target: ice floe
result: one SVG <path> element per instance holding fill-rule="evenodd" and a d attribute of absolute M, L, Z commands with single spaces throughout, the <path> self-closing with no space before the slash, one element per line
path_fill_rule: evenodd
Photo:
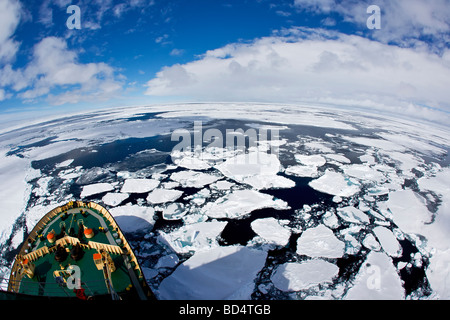
<path fill-rule="evenodd" d="M 187 214 L 187 210 L 185 208 L 184 204 L 180 203 L 170 203 L 163 207 L 162 211 L 162 215 L 165 220 L 178 220 L 180 219 Z"/>
<path fill-rule="evenodd" d="M 116 206 L 120 204 L 124 201 L 129 198 L 129 194 L 127 193 L 110 193 L 112 192 L 108 193 L 102 198 L 103 203 L 104 203 L 108 206 L 112 206 L 112 207 Z"/>
<path fill-rule="evenodd" d="M 225 180 L 220 180 L 210 185 L 211 190 L 212 189 L 219 190 L 230 190 L 235 184 Z"/>
<path fill-rule="evenodd" d="M 96 184 L 92 184 L 84 186 L 80 196 L 82 198 L 90 197 L 89 196 L 107 192 L 114 190 L 114 186 L 112 184 L 108 183 L 94 183 Z"/>
<path fill-rule="evenodd" d="M 26 182 L 36 177 L 40 176 L 40 171 L 31 168 L 31 164 L 28 160 L 14 156 L 6 156 L 6 152 L 0 151 L 0 173 L 2 186 L 0 189 L 0 200 L 2 204 L 2 209 L 3 213 L 0 222 L 0 243 L 3 243 L 11 233 L 13 225 L 15 221 L 25 209 L 31 192 L 31 185 Z"/>
<path fill-rule="evenodd" d="M 173 268 L 177 266 L 179 262 L 179 259 L 177 255 L 175 254 L 170 254 L 160 258 L 155 266 L 155 269 L 166 268 Z"/>
<path fill-rule="evenodd" d="M 292 125 L 303 125 L 326 128 L 332 128 L 350 130 L 357 130 L 352 126 L 344 122 L 333 118 L 326 114 L 320 114 L 320 112 L 311 111 L 311 105 L 298 106 L 300 105 L 287 107 L 286 105 L 277 105 L 279 106 L 260 104 L 231 104 L 210 103 L 206 104 L 197 104 L 194 109 L 191 104 L 181 105 L 177 105 L 177 109 L 160 108 L 162 113 L 159 116 L 163 118 L 196 117 L 203 117 L 206 113 L 210 118 L 221 119 L 247 119 L 250 121 L 261 121 L 279 124 Z M 283 112 L 279 111 L 283 108 Z"/>
<path fill-rule="evenodd" d="M 324 154 L 323 156 L 328 159 L 333 160 L 337 162 L 346 164 L 350 164 L 351 162 L 348 158 L 343 155 L 339 154 L 332 153 L 328 154 Z"/>
<path fill-rule="evenodd" d="M 183 191 L 171 189 L 166 189 L 158 188 L 149 193 L 147 197 L 147 202 L 151 204 L 159 204 L 169 202 L 173 202 L 177 200 L 183 193 Z"/>
<path fill-rule="evenodd" d="M 445 154 L 446 150 L 431 143 L 432 139 L 427 141 L 421 137 L 415 137 L 409 134 L 401 133 L 391 133 L 383 132 L 377 134 L 384 139 L 392 142 L 416 152 L 418 151 L 425 154 Z"/>
<path fill-rule="evenodd" d="M 43 196 L 47 195 L 48 191 L 48 186 L 49 182 L 54 178 L 51 177 L 41 177 L 37 182 L 37 187 L 34 188 L 33 191 L 34 194 L 39 197 L 39 196 Z"/>
<path fill-rule="evenodd" d="M 331 212 L 332 211 L 327 211 L 322 217 L 322 221 L 324 225 L 332 229 L 339 227 L 339 221 L 335 213 Z"/>
<path fill-rule="evenodd" d="M 151 230 L 153 227 L 155 222 L 154 217 L 154 209 L 150 207 L 146 207 L 137 205 L 126 205 L 112 208 L 109 210 L 123 232 L 129 233 L 146 230 Z"/>
<path fill-rule="evenodd" d="M 313 180 L 309 182 L 309 186 L 317 191 L 333 195 L 344 197 L 349 197 L 354 195 L 360 191 L 360 186 L 358 182 L 351 179 L 347 177 L 341 173 L 337 172 L 327 169 L 324 175 L 317 179 Z"/>
<path fill-rule="evenodd" d="M 343 299 L 354 300 L 397 300 L 405 298 L 405 292 L 403 288 L 401 280 L 393 264 L 392 259 L 388 257 L 385 253 L 379 252 L 371 251 L 366 260 L 361 266 L 352 286 L 349 289 Z"/>
<path fill-rule="evenodd" d="M 79 178 L 82 173 L 81 172 L 81 166 L 78 166 L 78 167 L 70 169 L 62 170 L 58 175 L 61 179 L 68 180 L 72 180 L 76 178 Z"/>
<path fill-rule="evenodd" d="M 311 166 L 320 167 L 326 164 L 326 160 L 323 156 L 319 155 L 305 155 L 297 154 L 295 155 L 294 156 L 296 161 L 301 164 L 307 166 Z"/>
<path fill-rule="evenodd" d="M 161 182 L 155 179 L 127 179 L 124 183 L 121 190 L 121 193 L 145 193 L 151 191 L 157 187 L 159 184 Z"/>
<path fill-rule="evenodd" d="M 389 256 L 394 257 L 400 257 L 402 253 L 402 248 L 400 244 L 393 233 L 388 229 L 382 226 L 378 226 L 373 229 L 374 234 L 377 238 L 383 249 Z"/>
<path fill-rule="evenodd" d="M 303 143 L 303 145 L 308 149 L 313 152 L 319 152 L 327 154 L 334 153 L 334 150 L 330 147 L 332 146 L 322 141 L 308 141 Z"/>
<path fill-rule="evenodd" d="M 177 165 L 184 168 L 192 170 L 204 170 L 209 169 L 212 165 L 206 161 L 202 160 L 201 157 L 204 153 L 201 153 L 200 156 L 196 156 L 196 153 L 190 151 L 182 152 L 178 150 L 174 150 L 171 154 L 172 162 Z"/>
<path fill-rule="evenodd" d="M 210 249 L 210 248 L 218 246 L 217 238 L 226 226 L 227 222 L 219 221 L 209 221 L 207 222 L 203 222 L 184 225 L 175 231 L 167 232 L 160 231 L 158 238 L 160 242 L 169 247 L 173 251 L 177 253 L 185 253 Z"/>
<path fill-rule="evenodd" d="M 319 176 L 318 168 L 315 166 L 295 165 L 294 166 L 290 166 L 285 169 L 285 174 L 300 177 L 306 177 L 315 178 Z"/>
<path fill-rule="evenodd" d="M 362 247 L 360 243 L 355 237 L 356 236 L 360 233 L 361 227 L 357 225 L 355 229 L 354 227 L 356 226 L 341 230 L 339 232 L 342 236 L 346 245 L 345 248 L 345 253 L 351 255 L 355 255 L 360 251 L 361 247 Z"/>
<path fill-rule="evenodd" d="M 338 239 L 330 229 L 323 225 L 319 225 L 319 226 L 305 230 L 297 241 L 297 254 L 304 255 L 315 258 L 317 257 L 330 258 L 338 258 L 343 256 L 345 247 L 345 243 Z"/>
<path fill-rule="evenodd" d="M 379 242 L 378 242 L 373 234 L 367 234 L 365 238 L 363 239 L 362 244 L 365 247 L 371 250 L 375 251 L 379 251 L 381 248 L 381 246 Z"/>
<path fill-rule="evenodd" d="M 448 268 L 450 264 L 450 248 L 448 238 L 450 231 L 450 168 L 439 169 L 439 170 L 431 176 L 418 179 L 418 184 L 421 190 L 434 193 L 439 196 L 441 202 L 433 219 L 422 200 L 409 194 L 401 194 L 395 197 L 389 199 L 390 205 L 394 218 L 397 216 L 403 217 L 398 225 L 403 231 L 405 229 L 426 237 L 425 243 L 416 238 L 419 250 L 425 250 L 424 254 L 429 255 L 429 264 L 426 270 L 427 278 L 434 292 L 435 297 L 441 299 L 450 299 L 450 280 Z M 411 221 L 406 220 L 408 212 L 411 212 Z M 406 199 L 402 202 L 402 198 Z"/>
<path fill-rule="evenodd" d="M 24 152 L 24 154 L 27 158 L 35 160 L 35 161 L 42 160 L 57 156 L 78 148 L 86 147 L 86 142 L 82 141 L 75 140 L 72 138 L 71 140 L 61 141 L 54 141 L 44 146 L 32 148 Z"/>
<path fill-rule="evenodd" d="M 296 154 L 295 157 L 296 161 L 301 164 L 297 165 L 290 166 L 283 171 L 288 175 L 291 175 L 301 177 L 308 177 L 315 178 L 319 176 L 318 168 L 326 164 L 326 159 L 320 155 L 306 155 Z"/>
<path fill-rule="evenodd" d="M 344 174 L 348 175 L 348 176 L 356 178 L 360 180 L 364 180 L 368 181 L 372 183 L 380 184 L 384 182 L 386 179 L 383 173 L 367 165 L 354 164 L 352 165 L 348 165 L 343 167 L 343 170 Z"/>
<path fill-rule="evenodd" d="M 368 137 L 356 137 L 342 136 L 342 138 L 346 140 L 357 144 L 366 146 L 385 151 L 396 151 L 403 152 L 407 149 L 405 147 L 396 143 L 383 139 Z"/>
<path fill-rule="evenodd" d="M 370 221 L 368 216 L 363 212 L 357 208 L 356 208 L 352 206 L 345 206 L 347 207 L 339 208 L 337 210 L 337 214 L 345 221 L 351 223 L 359 223 L 368 224 Z"/>
<path fill-rule="evenodd" d="M 223 175 L 240 183 L 248 184 L 257 190 L 277 188 L 291 188 L 295 186 L 295 182 L 282 176 L 276 175 L 282 168 L 279 159 L 275 154 L 269 154 L 265 152 L 255 151 L 244 154 L 240 154 L 234 157 L 228 159 L 224 162 L 215 166 Z"/>
<path fill-rule="evenodd" d="M 360 161 L 369 165 L 372 165 L 376 163 L 375 158 L 372 154 L 366 154 L 364 155 L 363 155 L 359 157 Z"/>
<path fill-rule="evenodd" d="M 392 218 L 395 223 L 403 232 L 420 234 L 424 231 L 423 228 L 424 224 L 431 222 L 432 215 L 428 210 L 423 200 L 411 190 L 401 190 L 389 193 L 389 198 L 386 204 L 387 207 L 392 214 Z"/>
<path fill-rule="evenodd" d="M 216 175 L 202 172 L 194 171 L 181 171 L 177 172 L 171 174 L 170 179 L 174 181 L 179 183 L 183 187 L 202 188 L 207 185 L 212 184 L 223 177 Z"/>
<path fill-rule="evenodd" d="M 309 289 L 318 285 L 330 284 L 339 272 L 339 268 L 335 265 L 329 262 L 319 259 L 313 259 L 300 262 L 295 262 L 285 263 L 277 266 L 271 277 L 272 283 L 280 290 L 287 292 L 297 291 Z"/>
<path fill-rule="evenodd" d="M 60 163 L 55 166 L 57 168 L 61 168 L 69 166 L 74 160 L 75 159 L 69 159 Z"/>
<path fill-rule="evenodd" d="M 285 246 L 288 244 L 291 232 L 286 226 L 289 220 L 278 220 L 274 218 L 271 217 L 254 220 L 251 224 L 251 227 L 256 234 L 269 244 L 273 244 L 277 246 Z"/>
<path fill-rule="evenodd" d="M 201 212 L 212 218 L 240 218 L 250 213 L 255 210 L 266 208 L 273 208 L 279 210 L 284 210 L 289 208 L 288 203 L 280 199 L 276 199 L 272 196 L 267 194 L 261 193 L 255 190 L 236 190 L 225 196 L 220 198 L 213 202 L 209 202 L 202 208 Z"/>
<path fill-rule="evenodd" d="M 196 253 L 190 258 L 177 267 L 173 273 L 162 281 L 157 293 L 160 299 L 180 300 L 249 300 L 255 286 L 255 279 L 257 274 L 265 264 L 267 252 L 261 250 L 257 250 L 241 246 L 229 246 L 227 247 L 218 247 L 208 250 Z"/>

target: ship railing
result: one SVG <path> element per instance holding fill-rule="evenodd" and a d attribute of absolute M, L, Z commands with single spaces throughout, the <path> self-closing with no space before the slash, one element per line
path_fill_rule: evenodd
<path fill-rule="evenodd" d="M 106 209 L 94 202 L 89 202 L 85 204 L 84 203 L 82 204 L 88 208 L 91 208 L 96 210 L 102 214 L 108 221 L 114 229 L 116 229 L 120 230 L 120 229 L 117 224 L 112 215 Z M 132 249 L 124 237 L 123 234 L 119 233 L 118 235 L 121 240 L 123 251 L 127 253 L 130 257 L 131 262 L 134 264 L 134 268 L 139 271 L 139 264 L 135 255 Z"/>
<path fill-rule="evenodd" d="M 76 238 L 70 236 L 66 236 L 57 240 L 55 244 L 54 249 L 58 244 L 64 247 L 68 245 L 72 245 L 74 246 L 78 244 L 88 247 L 88 248 L 100 250 L 101 249 L 114 254 L 122 254 L 123 252 L 122 248 L 116 245 L 105 244 L 92 241 L 88 241 L 87 245 L 83 244 Z M 34 261 L 43 256 L 50 253 L 50 249 L 46 246 L 38 249 L 34 251 L 28 253 L 23 256 L 23 259 L 27 259 L 31 261 Z"/>
<path fill-rule="evenodd" d="M 27 259 L 31 261 L 34 261 L 43 256 L 49 253 L 49 250 L 47 246 L 45 246 L 41 248 L 26 254 L 22 257 L 25 259 Z"/>
<path fill-rule="evenodd" d="M 110 253 L 116 254 L 120 254 L 119 255 L 123 253 L 122 249 L 119 246 L 106 244 L 97 242 L 89 241 L 88 244 L 89 247 L 93 249 L 102 250 L 104 250 Z"/>

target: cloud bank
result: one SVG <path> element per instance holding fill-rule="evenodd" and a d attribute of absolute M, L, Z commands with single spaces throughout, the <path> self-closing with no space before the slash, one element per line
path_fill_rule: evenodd
<path fill-rule="evenodd" d="M 14 33 L 20 21 L 21 15 L 21 7 L 19 2 L 8 0 L 2 0 L 0 3 L 0 64 L 5 62 L 9 62 L 14 59 L 19 47 L 19 43 L 13 39 Z"/>
<path fill-rule="evenodd" d="M 376 5 L 380 7 L 382 28 L 379 32 L 364 32 L 365 36 L 384 43 L 394 43 L 401 46 L 413 47 L 424 46 L 436 51 L 440 51 L 444 49 L 450 41 L 450 0 L 434 0 L 430 1 L 418 0 L 348 0 L 344 1 L 338 0 L 294 0 L 294 7 L 298 10 L 328 15 L 334 13 L 341 17 L 342 21 L 352 23 L 360 27 L 360 30 L 365 30 L 367 16 L 366 11 L 369 5 Z"/>
<path fill-rule="evenodd" d="M 117 74 L 117 70 L 105 63 L 81 63 L 79 57 L 79 51 L 69 49 L 65 39 L 58 37 L 44 37 L 34 46 L 29 60 L 24 67 L 14 68 L 13 64 L 20 45 L 13 37 L 21 18 L 21 6 L 19 1 L 13 0 L 1 0 L 0 5 L 0 101 L 16 96 L 26 102 L 33 102 L 40 98 L 45 98 L 51 105 L 61 105 L 67 103 L 76 103 L 86 101 L 101 101 L 113 98 L 121 93 L 123 85 L 122 76 Z M 61 6 L 67 5 L 68 0 L 60 0 L 56 2 Z M 49 1 L 45 1 L 42 5 L 48 5 Z M 41 16 L 41 22 L 46 20 Z"/>
<path fill-rule="evenodd" d="M 450 111 L 450 92 L 447 87 L 450 82 L 450 50 L 445 51 L 443 55 L 437 55 L 424 48 L 404 48 L 386 44 L 359 36 L 318 29 L 294 28 L 276 33 L 270 37 L 260 38 L 248 43 L 235 43 L 207 52 L 197 60 L 183 65 L 179 64 L 164 68 L 146 84 L 146 94 L 153 96 L 178 96 L 199 100 L 283 102 L 310 102 L 357 106 L 403 112 L 412 109 L 420 111 L 424 117 L 439 120 L 443 115 L 433 109 L 442 109 L 445 113 Z"/>

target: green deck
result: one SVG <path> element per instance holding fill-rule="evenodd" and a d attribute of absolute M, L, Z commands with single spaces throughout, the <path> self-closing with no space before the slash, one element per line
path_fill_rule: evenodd
<path fill-rule="evenodd" d="M 93 254 L 98 253 L 97 249 L 83 248 L 84 254 L 80 260 L 76 261 L 72 259 L 69 252 L 66 259 L 60 263 L 55 260 L 55 252 L 48 253 L 33 262 L 35 266 L 35 276 L 31 279 L 26 276 L 22 278 L 19 289 L 19 293 L 38 296 L 71 297 L 76 297 L 75 293 L 66 287 L 57 283 L 52 272 L 56 270 L 66 269 L 70 265 L 76 265 L 80 267 L 81 271 L 81 282 L 87 296 L 102 295 L 108 294 L 108 290 L 105 284 L 102 270 L 98 270 L 93 259 Z M 47 241 L 46 236 L 52 229 L 57 235 L 61 233 L 61 228 L 64 224 L 66 234 L 76 238 L 78 233 L 78 224 L 81 220 L 85 226 L 94 230 L 95 234 L 93 238 L 89 239 L 83 236 L 80 240 L 81 244 L 87 244 L 88 240 L 117 246 L 116 240 L 114 236 L 115 231 L 106 219 L 98 212 L 95 209 L 83 207 L 85 208 L 73 208 L 58 215 L 48 222 L 46 226 L 40 233 L 43 236 L 39 238 L 31 245 L 30 251 L 35 251 L 45 246 L 50 248 L 54 246 Z M 109 253 L 117 269 L 111 273 L 111 278 L 114 289 L 118 293 L 125 292 L 132 282 L 127 267 L 121 254 Z M 64 247 L 71 250 L 74 245 L 68 244 Z M 99 226 L 108 230 L 106 233 L 99 230 Z M 80 209 L 88 214 L 81 214 Z M 75 229 L 70 233 L 71 228 Z"/>

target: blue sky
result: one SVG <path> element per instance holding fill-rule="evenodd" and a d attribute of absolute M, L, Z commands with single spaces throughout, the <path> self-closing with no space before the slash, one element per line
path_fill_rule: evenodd
<path fill-rule="evenodd" d="M 18 113 L 42 111 L 53 113 L 69 110 L 94 109 L 102 107 L 186 101 L 251 101 L 281 103 L 322 103 L 343 106 L 354 106 L 400 113 L 408 113 L 431 120 L 447 121 L 450 110 L 450 94 L 447 88 L 450 81 L 450 1 L 387 0 L 358 1 L 354 0 L 285 0 L 281 1 L 259 0 L 102 0 L 0 0 L 0 113 L 5 118 Z M 80 7 L 81 29 L 68 30 L 66 23 L 71 14 L 66 12 L 70 4 Z M 373 3 L 380 8 L 381 29 L 369 29 L 366 21 L 373 15 L 366 10 Z"/>

